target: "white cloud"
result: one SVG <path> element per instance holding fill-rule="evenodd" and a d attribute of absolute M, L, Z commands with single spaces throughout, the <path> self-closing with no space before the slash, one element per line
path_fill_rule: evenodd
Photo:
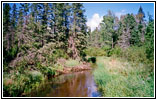
<path fill-rule="evenodd" d="M 98 26 L 102 20 L 103 18 L 103 16 L 101 16 L 97 13 L 95 13 L 92 17 L 92 18 L 87 21 L 87 26 L 91 27 L 91 31 L 93 31 L 97 26 L 98 28 Z"/>
<path fill-rule="evenodd" d="M 126 14 L 126 10 L 121 10 L 120 12 L 116 12 L 115 14 L 119 19 L 121 15 L 125 15 Z"/>

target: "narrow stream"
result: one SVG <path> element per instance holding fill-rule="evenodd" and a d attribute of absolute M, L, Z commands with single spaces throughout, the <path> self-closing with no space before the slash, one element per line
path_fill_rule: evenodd
<path fill-rule="evenodd" d="M 100 95 L 100 94 L 97 90 L 97 88 L 92 75 L 92 71 L 83 71 L 81 72 L 77 72 L 75 73 L 62 75 L 51 80 L 49 80 L 48 84 L 47 84 L 43 87 L 41 87 L 40 91 L 33 92 L 30 96 L 35 97 L 99 97 Z"/>

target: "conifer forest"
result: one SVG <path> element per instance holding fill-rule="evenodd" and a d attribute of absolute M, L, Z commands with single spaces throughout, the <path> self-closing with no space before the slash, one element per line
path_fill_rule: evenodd
<path fill-rule="evenodd" d="M 99 25 L 94 28 L 90 27 L 87 23 L 89 18 L 86 7 L 87 3 L 52 3 L 54 2 L 46 3 L 33 3 L 29 2 L 27 3 L 3 3 L 2 5 L 2 53 L 2 60 L 3 64 L 2 77 L 2 90 L 3 97 L 154 97 L 154 53 L 154 42 L 154 17 L 151 12 L 146 12 L 143 5 L 137 7 L 135 13 L 127 13 L 117 16 L 116 12 L 112 11 L 112 8 L 104 9 L 105 12 L 101 18 Z"/>

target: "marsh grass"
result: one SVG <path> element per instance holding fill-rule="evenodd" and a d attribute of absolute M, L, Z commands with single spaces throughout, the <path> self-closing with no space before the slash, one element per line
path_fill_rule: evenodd
<path fill-rule="evenodd" d="M 149 70 L 145 65 L 141 63 L 137 64 L 134 64 L 123 59 L 119 59 L 114 57 L 97 57 L 97 66 L 98 66 L 94 71 L 94 77 L 96 82 L 98 86 L 98 89 L 102 92 L 102 96 L 109 97 L 153 97 L 154 95 L 154 75 L 153 73 L 149 74 Z"/>

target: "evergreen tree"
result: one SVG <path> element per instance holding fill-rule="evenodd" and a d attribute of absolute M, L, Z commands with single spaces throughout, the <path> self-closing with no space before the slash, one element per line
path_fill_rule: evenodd
<path fill-rule="evenodd" d="M 82 32 L 86 32 L 86 31 L 85 27 L 84 29 L 82 28 L 86 26 L 85 22 L 86 20 L 86 19 L 84 15 L 84 9 L 83 4 L 79 3 L 73 3 L 72 5 L 72 9 L 71 24 L 71 31 L 69 35 L 70 35 L 68 41 L 70 50 L 72 57 L 73 58 L 75 59 L 79 57 L 80 54 L 82 54 L 81 52 L 84 48 L 85 50 L 86 44 L 86 38 L 85 40 L 86 34 Z"/>
<path fill-rule="evenodd" d="M 145 14 L 141 6 L 140 7 L 138 11 L 137 17 L 139 21 L 140 25 L 144 20 L 145 16 Z"/>
<path fill-rule="evenodd" d="M 11 8 L 9 4 L 8 3 L 4 3 L 6 4 L 3 4 L 3 36 L 4 42 L 3 40 L 4 45 L 3 45 L 5 50 L 6 50 L 10 49 L 11 45 L 11 40 L 10 42 L 11 38 L 10 29 L 11 23 L 10 16 L 11 18 L 10 14 L 11 16 L 10 12 Z"/>
<path fill-rule="evenodd" d="M 144 42 L 144 38 L 145 30 L 146 26 L 144 21 L 145 15 L 145 14 L 141 6 L 140 7 L 138 11 L 137 18 L 138 24 L 138 28 L 141 40 L 141 42 Z"/>
<path fill-rule="evenodd" d="M 104 30 L 104 32 L 102 32 L 103 38 L 103 40 L 106 40 L 106 44 L 111 45 L 112 45 L 112 49 L 113 47 L 114 42 L 113 44 L 114 41 L 113 40 L 115 34 L 114 29 L 114 23 L 115 17 L 114 19 L 114 14 L 109 10 L 107 15 L 105 16 L 103 16 L 103 20 L 104 26 L 103 24 L 104 28 L 103 26 Z"/>
<path fill-rule="evenodd" d="M 41 29 L 39 29 L 40 31 L 39 32 L 41 35 L 41 43 L 43 47 L 44 43 L 44 39 L 43 41 L 44 32 L 45 34 L 47 32 L 48 22 L 49 8 L 49 7 L 48 3 L 41 3 L 39 5 L 38 3 L 39 13 L 38 17 L 39 15 L 39 20 L 41 25 Z"/>
<path fill-rule="evenodd" d="M 149 61 L 154 61 L 154 21 L 152 21 L 154 20 L 150 21 L 146 29 L 146 35 L 145 33 L 146 42 L 145 40 L 146 48 L 147 58 L 151 60 Z"/>
<path fill-rule="evenodd" d="M 13 28 L 15 28 L 17 24 L 17 9 L 16 4 L 13 5 L 12 16 L 12 24 Z"/>
<path fill-rule="evenodd" d="M 134 31 L 136 27 L 134 26 L 136 26 L 136 22 L 134 16 L 129 14 L 127 14 L 122 21 L 122 31 L 121 29 L 122 33 L 122 34 L 119 39 L 120 39 L 118 42 L 118 43 L 122 48 L 126 48 L 130 46 L 130 39 L 132 38 L 134 40 L 131 36 L 133 31 Z"/>
<path fill-rule="evenodd" d="M 8 3 L 4 3 L 6 4 L 3 4 L 3 34 L 4 36 L 8 33 L 6 32 L 9 32 L 10 20 L 10 12 L 11 8 L 9 4 Z"/>

